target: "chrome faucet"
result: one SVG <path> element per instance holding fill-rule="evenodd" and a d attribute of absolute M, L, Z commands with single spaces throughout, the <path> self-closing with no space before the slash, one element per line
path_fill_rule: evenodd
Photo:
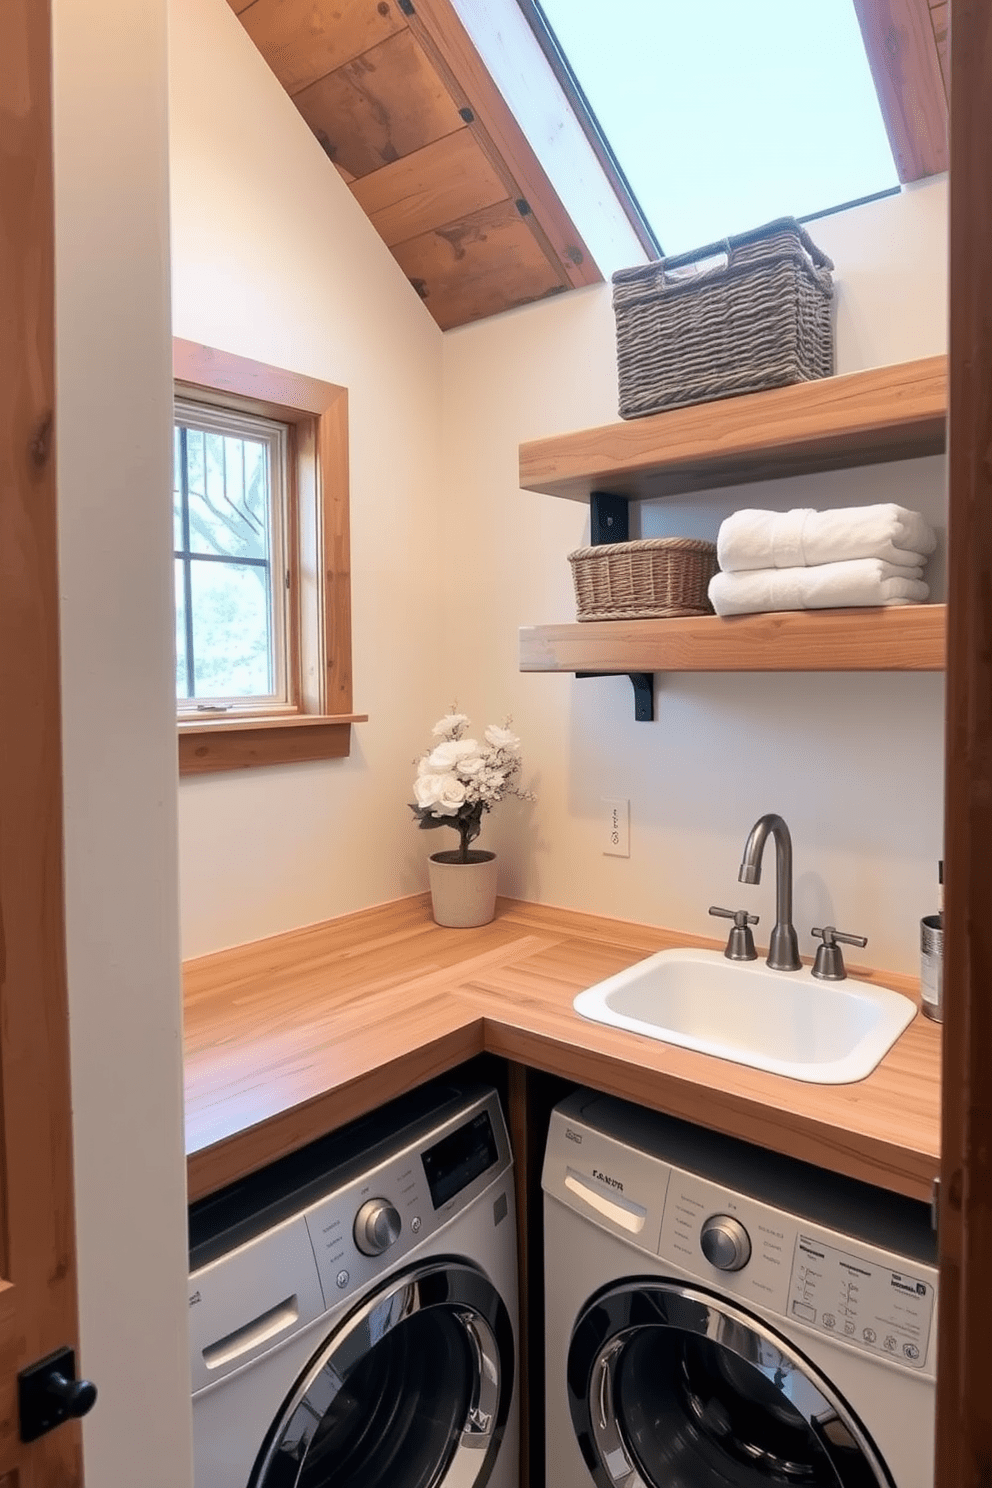
<path fill-rule="evenodd" d="M 772 969 L 787 971 L 802 969 L 796 932 L 792 922 L 792 842 L 788 827 L 782 816 L 772 813 L 761 816 L 753 827 L 746 842 L 739 874 L 739 882 L 754 884 L 760 883 L 762 854 L 769 834 L 774 837 L 776 850 L 776 922 L 771 935 L 767 964 Z"/>

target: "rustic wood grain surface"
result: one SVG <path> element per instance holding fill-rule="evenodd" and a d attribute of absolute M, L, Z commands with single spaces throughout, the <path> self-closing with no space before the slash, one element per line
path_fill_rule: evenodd
<path fill-rule="evenodd" d="M 870 1077 L 845 1087 L 809 1085 L 585 1021 L 571 1007 L 576 992 L 669 945 L 722 945 L 697 936 L 512 900 L 500 900 L 495 921 L 476 930 L 444 930 L 432 920 L 428 895 L 420 895 L 186 963 L 186 1109 L 190 1199 L 200 1196 L 484 1051 L 615 1094 L 914 1197 L 927 1198 L 939 1166 L 939 1028 L 919 1015 Z M 917 998 L 914 979 L 851 966 L 851 971 Z"/>

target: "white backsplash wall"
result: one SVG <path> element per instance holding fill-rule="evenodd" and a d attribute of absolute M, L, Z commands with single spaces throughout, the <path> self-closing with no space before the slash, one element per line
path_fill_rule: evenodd
<path fill-rule="evenodd" d="M 525 745 L 525 780 L 541 797 L 531 808 L 509 802 L 491 818 L 483 835 L 504 857 L 503 891 L 560 905 L 719 936 L 725 927 L 707 916 L 709 905 L 745 906 L 762 916 L 757 938 L 764 943 L 774 917 L 774 867 L 770 848 L 760 887 L 740 886 L 736 876 L 747 831 L 762 812 L 780 811 L 792 827 L 795 851 L 795 919 L 805 954 L 814 948 L 808 929 L 825 921 L 870 938 L 860 961 L 910 973 L 918 972 L 918 920 L 935 908 L 936 863 L 942 852 L 943 677 L 929 674 L 673 674 L 657 678 L 655 722 L 634 723 L 632 689 L 626 678 L 578 680 L 565 675 L 521 674 L 517 668 L 517 627 L 575 618 L 568 552 L 588 542 L 588 514 L 583 505 L 519 491 L 516 456 L 520 441 L 616 420 L 616 366 L 610 288 L 604 285 L 447 334 L 444 345 L 445 530 L 475 553 L 475 563 L 446 572 L 444 607 L 452 691 L 471 715 L 509 710 Z M 836 262 L 837 370 L 842 372 L 946 351 L 946 179 L 939 178 L 904 193 L 810 223 L 811 236 Z M 944 598 L 945 461 L 927 459 L 727 489 L 644 505 L 640 513 L 643 535 L 684 534 L 714 537 L 721 518 L 741 506 L 832 506 L 892 501 L 922 510 L 940 531 L 941 545 L 930 572 L 936 598 Z M 630 859 L 602 854 L 603 797 L 631 799 Z"/>
<path fill-rule="evenodd" d="M 416 832 L 408 809 L 414 757 L 425 747 L 441 684 L 436 592 L 445 582 L 452 554 L 437 550 L 442 335 L 224 0 L 170 0 L 170 104 L 174 334 L 343 385 L 349 389 L 354 710 L 369 713 L 369 723 L 355 725 L 350 759 L 186 778 L 180 784 L 180 873 L 184 956 L 192 956 L 416 892 L 426 886 L 424 837 Z"/>

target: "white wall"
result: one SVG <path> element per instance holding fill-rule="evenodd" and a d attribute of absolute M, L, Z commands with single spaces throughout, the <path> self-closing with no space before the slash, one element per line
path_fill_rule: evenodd
<path fill-rule="evenodd" d="M 102 1488 L 184 1488 L 191 1480 L 186 1313 L 185 1170 L 182 1131 L 174 700 L 169 500 L 171 455 L 165 0 L 54 0 L 54 46 L 57 303 L 57 439 L 62 639 L 67 940 L 82 1370 L 99 1385 L 99 1401 L 83 1427 L 87 1481 Z"/>
<path fill-rule="evenodd" d="M 525 741 L 527 774 L 541 798 L 533 808 L 509 802 L 487 821 L 484 838 L 504 849 L 504 891 L 696 931 L 712 930 L 707 905 L 736 897 L 756 905 L 767 927 L 772 906 L 769 883 L 742 893 L 735 875 L 745 834 L 758 813 L 777 808 L 790 820 L 796 843 L 796 918 L 803 931 L 823 918 L 870 936 L 868 960 L 893 969 L 917 969 L 917 919 L 933 906 L 935 863 L 941 852 L 942 679 L 932 676 L 673 676 L 660 679 L 656 723 L 635 726 L 626 679 L 578 681 L 517 671 L 517 626 L 575 614 L 566 553 L 587 539 L 583 507 L 519 492 L 518 442 L 616 417 L 614 330 L 608 285 L 541 303 L 441 337 L 223 0 L 170 0 L 174 333 L 347 385 L 351 393 L 355 709 L 369 712 L 349 760 L 187 780 L 179 787 L 183 949 L 189 956 L 422 889 L 427 842 L 408 823 L 410 765 L 437 714 L 456 698 L 478 727 L 511 713 Z M 946 182 L 941 179 L 813 224 L 813 236 L 836 260 L 838 371 L 927 355 L 946 347 Z M 943 460 L 934 459 L 713 493 L 644 507 L 643 531 L 712 534 L 734 506 L 903 501 L 944 527 Z M 633 823 L 630 861 L 603 857 L 599 846 L 600 796 L 629 796 Z M 941 595 L 942 553 L 931 567 Z"/>
<path fill-rule="evenodd" d="M 511 712 L 525 747 L 525 779 L 541 797 L 536 807 L 502 806 L 485 833 L 506 857 L 504 889 L 523 897 L 703 933 L 723 933 L 707 913 L 709 904 L 746 905 L 762 915 L 759 940 L 774 920 L 774 875 L 769 864 L 757 889 L 738 885 L 737 870 L 747 830 L 762 811 L 779 810 L 793 828 L 796 878 L 795 917 L 804 953 L 814 949 L 808 927 L 826 921 L 870 938 L 864 960 L 891 969 L 918 973 L 918 919 L 935 907 L 936 861 L 942 854 L 943 678 L 935 675 L 672 675 L 658 678 L 655 723 L 634 723 L 631 686 L 625 678 L 583 680 L 517 672 L 517 627 L 575 618 L 568 552 L 589 540 L 584 506 L 518 490 L 517 449 L 521 441 L 616 419 L 616 369 L 610 289 L 603 285 L 447 334 L 444 349 L 445 465 L 441 525 L 477 556 L 445 579 L 441 629 L 449 638 L 448 681 L 469 713 Z M 811 224 L 811 234 L 836 262 L 838 372 L 905 360 L 946 350 L 946 180 L 942 177 L 903 193 Z M 740 506 L 834 506 L 892 500 L 924 511 L 944 535 L 944 460 L 930 459 L 724 490 L 644 505 L 641 534 L 715 536 L 721 518 Z M 602 796 L 631 799 L 631 855 L 628 861 L 602 855 Z M 943 542 L 931 569 L 937 598 L 943 597 Z"/>
<path fill-rule="evenodd" d="M 427 744 L 430 726 L 451 700 L 440 685 L 437 596 L 447 583 L 458 551 L 438 533 L 442 336 L 224 0 L 173 0 L 170 6 L 173 305 L 175 334 L 345 386 L 349 389 L 355 705 L 370 721 L 354 728 L 350 759 L 187 779 L 179 786 L 183 949 L 190 956 L 418 891 L 426 886 L 424 860 L 433 844 L 415 830 L 408 808 L 413 760 Z"/>

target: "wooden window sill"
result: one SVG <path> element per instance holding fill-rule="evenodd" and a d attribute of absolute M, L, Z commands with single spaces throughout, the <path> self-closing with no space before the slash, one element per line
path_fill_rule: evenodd
<path fill-rule="evenodd" d="M 367 715 L 350 714 L 332 715 L 293 714 L 286 716 L 183 718 L 178 725 L 179 774 L 186 775 L 347 757 L 350 752 L 351 724 L 367 721 Z"/>

